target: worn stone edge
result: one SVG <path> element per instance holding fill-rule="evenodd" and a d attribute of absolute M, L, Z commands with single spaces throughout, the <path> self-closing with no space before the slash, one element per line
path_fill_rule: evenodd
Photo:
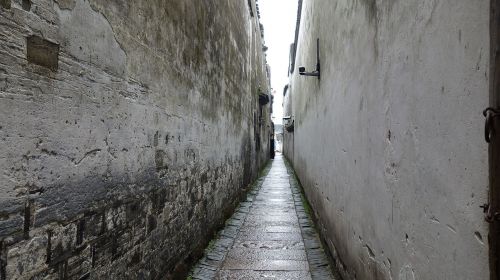
<path fill-rule="evenodd" d="M 262 186 L 265 179 L 271 168 L 272 161 L 269 161 L 261 171 L 257 179 L 255 180 L 247 194 L 246 199 L 240 203 L 232 216 L 226 220 L 224 228 L 218 232 L 213 240 L 208 245 L 203 256 L 194 266 L 190 272 L 187 279 L 200 280 L 216 279 L 229 250 L 231 249 L 242 226 L 247 218 L 253 203 L 255 197 Z"/>
<path fill-rule="evenodd" d="M 304 191 L 289 161 L 285 157 L 284 159 L 286 168 L 289 176 L 289 180 L 293 195 L 296 213 L 299 220 L 299 223 L 309 265 L 311 276 L 313 280 L 318 279 L 328 279 L 341 280 L 342 278 L 335 268 L 333 258 L 329 252 L 326 245 L 324 246 L 323 241 L 316 228 L 314 215 L 313 211 L 306 211 L 304 204 L 308 205 L 305 207 L 311 207 L 304 193 Z"/>

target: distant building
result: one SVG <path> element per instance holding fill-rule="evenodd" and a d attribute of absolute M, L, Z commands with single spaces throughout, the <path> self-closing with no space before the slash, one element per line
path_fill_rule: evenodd
<path fill-rule="evenodd" d="M 275 137 L 276 145 L 275 149 L 276 151 L 281 153 L 283 149 L 283 125 L 281 124 L 276 124 L 275 127 Z"/>

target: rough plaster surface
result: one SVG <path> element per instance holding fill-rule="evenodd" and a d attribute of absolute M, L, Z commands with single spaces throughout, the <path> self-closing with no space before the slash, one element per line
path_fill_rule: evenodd
<path fill-rule="evenodd" d="M 270 127 L 268 106 L 259 114 L 258 93 L 267 91 L 269 86 L 257 17 L 251 17 L 247 1 L 206 1 L 33 0 L 29 9 L 23 10 L 21 0 L 13 0 L 0 7 L 0 279 L 106 278 L 123 279 L 128 278 L 155 279 L 166 276 L 180 262 L 193 257 L 232 208 L 268 157 Z M 26 60 L 26 38 L 33 34 L 59 46 L 58 68 L 54 71 Z"/>
<path fill-rule="evenodd" d="M 285 154 L 291 159 L 323 228 L 324 234 L 347 279 L 489 279 L 488 254 L 488 229 L 479 206 L 487 201 L 488 178 L 487 147 L 483 139 L 484 120 L 480 112 L 488 105 L 489 45 L 489 1 L 413 0 L 404 1 L 346 0 L 304 0 L 296 65 L 314 69 L 316 37 L 320 39 L 322 70 L 322 80 L 299 76 L 296 70 L 292 77 L 286 114 L 295 117 L 295 131 L 292 138 L 285 130 Z"/>

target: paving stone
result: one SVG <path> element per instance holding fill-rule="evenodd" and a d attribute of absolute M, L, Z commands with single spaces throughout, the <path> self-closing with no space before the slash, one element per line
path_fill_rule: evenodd
<path fill-rule="evenodd" d="M 254 230 L 250 228 L 245 228 L 245 231 L 240 231 L 238 238 L 240 240 L 250 240 L 261 241 L 259 240 L 268 241 L 280 241 L 285 240 L 298 241 L 302 241 L 302 237 L 301 233 L 279 232 L 265 232 Z"/>
<path fill-rule="evenodd" d="M 292 208 L 285 208 L 281 207 L 281 208 L 270 209 L 264 210 L 266 209 L 256 209 L 252 212 L 255 214 L 260 215 L 264 215 L 275 216 L 282 215 L 288 213 L 294 213 L 294 209 Z"/>
<path fill-rule="evenodd" d="M 304 248 L 298 249 L 259 249 L 239 248 L 235 248 L 228 253 L 227 258 L 232 259 L 257 260 L 288 260 L 307 261 L 307 257 Z"/>
<path fill-rule="evenodd" d="M 299 227 L 299 225 L 298 221 L 256 221 L 258 220 L 248 221 L 247 219 L 243 225 L 244 227 L 248 227 L 267 226 L 292 226 Z"/>
<path fill-rule="evenodd" d="M 223 269 L 232 270 L 234 269 L 239 270 L 256 270 L 279 271 L 308 271 L 309 265 L 307 261 L 280 260 L 249 260 L 242 258 L 227 258 L 224 263 Z"/>
<path fill-rule="evenodd" d="M 250 215 L 246 218 L 248 222 L 268 222 L 266 221 L 275 222 L 273 221 L 280 222 L 298 222 L 298 220 L 296 216 L 288 215 Z"/>
<path fill-rule="evenodd" d="M 243 270 L 221 270 L 217 279 L 224 280 L 250 280 L 257 279 L 288 280 L 311 280 L 311 275 L 306 271 L 265 271 Z"/>
<path fill-rule="evenodd" d="M 233 248 L 249 248 L 272 249 L 291 249 L 304 250 L 304 243 L 301 241 L 246 241 L 238 240 L 233 244 Z"/>
<path fill-rule="evenodd" d="M 239 230 L 242 231 L 254 231 L 261 232 L 280 233 L 296 233 L 294 232 L 301 233 L 300 228 L 292 226 L 270 226 L 264 225 L 266 226 L 247 227 L 243 227 Z"/>

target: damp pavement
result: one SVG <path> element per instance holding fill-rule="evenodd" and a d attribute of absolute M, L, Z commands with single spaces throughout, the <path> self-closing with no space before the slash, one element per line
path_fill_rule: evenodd
<path fill-rule="evenodd" d="M 341 279 L 336 272 L 332 270 L 312 221 L 306 211 L 301 198 L 300 186 L 294 176 L 293 171 L 281 155 L 277 155 L 270 165 L 264 170 L 263 174 L 256 182 L 244 201 L 239 206 L 231 218 L 226 221 L 226 226 L 209 245 L 205 251 L 205 255 L 194 267 L 188 279 L 318 279 Z"/>

